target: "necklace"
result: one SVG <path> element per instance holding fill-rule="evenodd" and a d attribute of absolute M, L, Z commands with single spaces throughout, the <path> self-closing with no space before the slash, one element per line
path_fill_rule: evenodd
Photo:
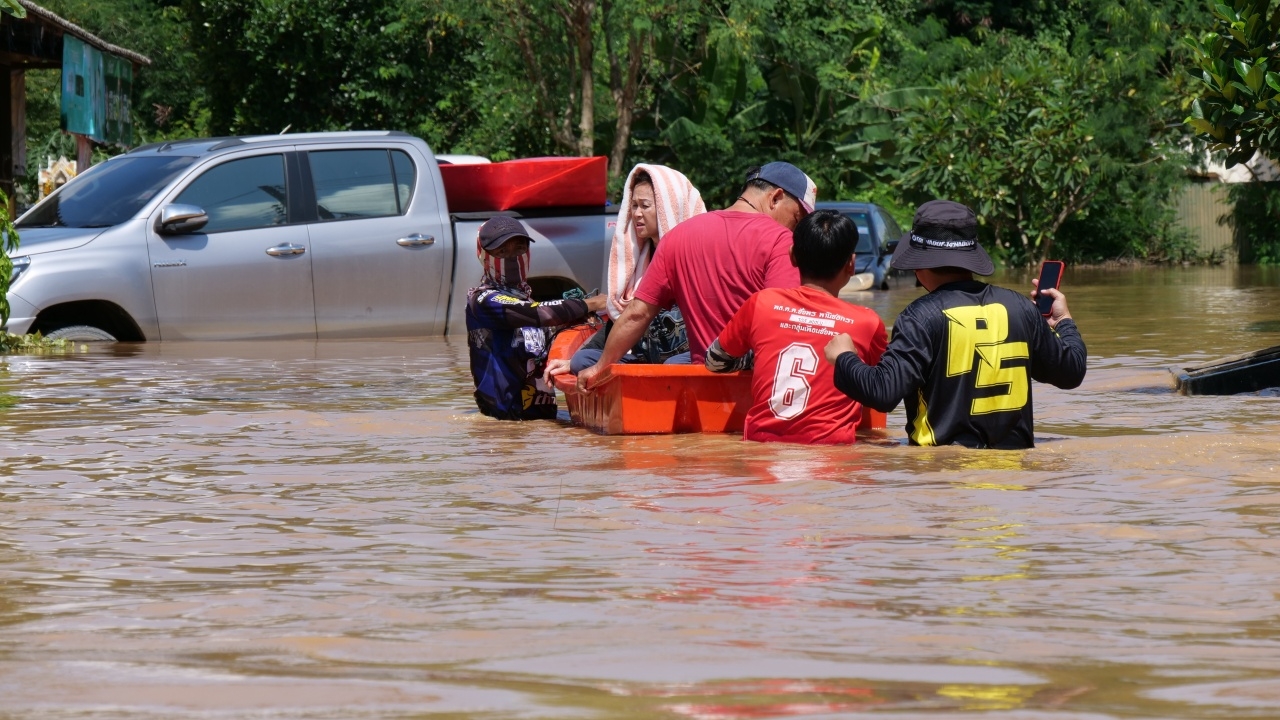
<path fill-rule="evenodd" d="M 739 195 L 737 199 L 742 201 L 748 204 L 755 212 L 760 213 L 761 211 L 752 203 L 743 196 Z"/>

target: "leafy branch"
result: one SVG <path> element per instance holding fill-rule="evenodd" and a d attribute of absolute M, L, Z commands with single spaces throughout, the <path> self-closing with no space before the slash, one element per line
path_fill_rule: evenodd
<path fill-rule="evenodd" d="M 1192 60 L 1198 73 L 1192 73 L 1199 85 L 1197 98 L 1192 102 L 1190 115 L 1185 120 L 1213 150 L 1227 150 L 1227 166 L 1249 161 L 1258 150 L 1273 156 L 1280 145 L 1280 59 L 1277 55 L 1277 40 L 1280 36 L 1280 8 L 1272 9 L 1270 0 L 1231 0 L 1213 4 L 1214 28 L 1198 38 L 1188 37 L 1185 42 L 1192 52 Z"/>

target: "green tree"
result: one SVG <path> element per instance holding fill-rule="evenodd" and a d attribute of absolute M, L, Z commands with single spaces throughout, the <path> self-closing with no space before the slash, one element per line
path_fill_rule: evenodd
<path fill-rule="evenodd" d="M 1192 60 L 1200 81 L 1198 96 L 1192 103 L 1190 116 L 1185 119 L 1214 150 L 1226 150 L 1228 166 L 1250 160 L 1258 149 L 1273 155 L 1280 146 L 1280 50 L 1276 47 L 1280 34 L 1280 8 L 1272 9 L 1270 0 L 1225 0 L 1212 4 L 1215 21 L 1212 29 L 1198 38 L 1188 38 L 1187 42 L 1193 53 Z"/>
<path fill-rule="evenodd" d="M 18 248 L 18 235 L 13 226 L 9 212 L 9 198 L 0 191 L 0 329 L 4 326 L 8 319 L 10 308 L 7 299 L 7 293 L 13 266 L 9 255 Z M 16 0 L 0 0 L 0 12 L 25 18 L 26 9 Z"/>
<path fill-rule="evenodd" d="M 582 156 L 595 155 L 602 146 L 608 149 L 610 177 L 623 175 L 633 130 L 650 106 L 655 86 L 667 68 L 659 59 L 659 48 L 672 46 L 673 39 L 704 22 L 704 5 L 694 0 L 483 0 L 470 11 L 487 30 L 482 60 L 475 63 L 505 95 L 500 102 L 511 104 L 528 103 L 528 112 L 555 151 Z"/>
<path fill-rule="evenodd" d="M 1061 223 L 1052 238 L 1052 253 L 1072 260 L 1096 260 L 1114 257 L 1182 258 L 1186 251 L 1185 237 L 1175 222 L 1174 197 L 1186 180 L 1184 168 L 1190 165 L 1185 128 L 1179 121 L 1186 113 L 1181 89 L 1187 81 L 1181 62 L 1189 54 L 1180 41 L 1189 28 L 1208 24 L 1201 0 L 1077 0 L 1061 3 L 1022 3 L 994 1 L 916 3 L 913 22 L 895 23 L 884 33 L 882 73 L 876 87 L 889 90 L 871 99 L 893 98 L 883 104 L 894 116 L 907 104 L 894 97 L 913 87 L 925 87 L 960 77 L 975 68 L 1024 68 L 1029 47 L 1044 61 L 1052 47 L 1053 63 L 1067 63 L 1090 69 L 1087 76 L 1073 80 L 1083 82 L 1084 118 L 1094 155 L 1092 173 L 1105 172 L 1107 178 L 1089 203 Z M 878 144 L 885 177 L 894 178 L 899 130 Z M 1003 239 L 1008 248 L 995 247 L 994 227 L 983 230 L 995 251 L 1016 255 L 1021 242 L 1015 237 Z M 925 199 L 920 189 L 902 189 L 908 200 Z"/>
<path fill-rule="evenodd" d="M 1273 9 L 1269 0 L 1226 0 L 1212 4 L 1213 26 L 1203 34 L 1185 39 L 1191 53 L 1192 76 L 1198 82 L 1184 94 L 1193 97 L 1186 122 L 1212 150 L 1225 152 L 1228 166 L 1249 161 L 1259 151 L 1275 159 L 1280 151 L 1280 51 L 1275 44 L 1280 34 L 1280 6 Z M 1234 209 L 1229 217 L 1239 261 L 1266 264 L 1280 263 L 1280 241 L 1275 237 L 1274 228 L 1280 202 L 1275 183 L 1245 183 L 1232 187 L 1230 194 Z"/>
<path fill-rule="evenodd" d="M 861 141 L 860 102 L 869 89 L 880 59 L 878 39 L 888 20 L 879 3 L 869 0 L 853 3 L 807 0 L 784 3 L 771 0 L 741 0 L 726 4 L 722 14 L 705 18 L 705 25 L 669 51 L 673 69 L 659 84 L 649 124 L 640 135 L 638 153 L 673 164 L 686 172 L 713 204 L 729 201 L 740 188 L 747 166 L 783 159 L 797 164 L 815 179 L 822 199 L 834 199 L 869 181 L 860 158 L 867 151 Z"/>
<path fill-rule="evenodd" d="M 13 269 L 11 258 L 12 253 L 17 250 L 19 243 L 19 237 L 9 213 L 9 198 L 0 190 L 0 328 L 4 327 L 7 322 L 10 311 L 7 295 Z"/>
<path fill-rule="evenodd" d="M 398 0 L 184 0 L 183 9 L 197 57 L 197 71 L 207 97 L 210 129 L 215 133 L 267 133 L 355 129 L 438 130 L 451 127 L 459 108 L 448 103 L 469 68 L 466 62 L 467 36 L 459 31 L 460 20 L 441 8 Z"/>
<path fill-rule="evenodd" d="M 925 97 L 899 115 L 898 167 L 895 172 L 898 184 L 911 194 L 951 199 L 972 206 L 1000 255 L 1013 264 L 1027 264 L 1049 257 L 1056 232 L 1066 220 L 1087 207 L 1102 188 L 1110 164 L 1090 125 L 1089 114 L 1097 88 L 1092 82 L 1099 72 L 1092 65 L 1073 61 L 1059 50 L 1033 51 L 1017 64 L 993 65 L 973 69 L 940 84 L 936 95 Z"/>

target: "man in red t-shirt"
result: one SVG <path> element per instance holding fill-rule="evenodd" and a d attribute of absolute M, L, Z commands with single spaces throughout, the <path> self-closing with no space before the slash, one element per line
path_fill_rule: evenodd
<path fill-rule="evenodd" d="M 774 162 L 748 172 L 745 188 L 729 209 L 701 214 L 679 224 L 664 236 L 631 302 L 614 325 L 598 362 L 577 375 L 578 389 L 588 391 L 596 384 L 601 373 L 636 344 L 659 310 L 678 304 L 685 321 L 690 350 L 688 359 L 678 356 L 667 361 L 701 363 L 709 345 L 732 316 L 754 292 L 771 287 L 797 287 L 801 278 L 789 259 L 793 228 L 812 211 L 818 189 L 807 175 L 790 163 Z"/>
<path fill-rule="evenodd" d="M 823 360 L 822 350 L 831 338 L 848 332 L 867 364 L 876 364 L 887 346 L 885 325 L 873 310 L 839 300 L 838 293 L 854 274 L 854 250 L 859 235 L 852 221 L 835 211 L 824 210 L 809 214 L 796 228 L 790 260 L 798 268 L 802 286 L 788 289 L 765 289 L 753 295 L 733 317 L 707 352 L 705 366 L 715 372 L 727 372 L 743 366 L 749 353 L 754 354 L 753 403 L 745 421 L 744 433 L 746 440 L 825 444 L 852 444 L 863 407 L 835 387 L 833 366 Z"/>

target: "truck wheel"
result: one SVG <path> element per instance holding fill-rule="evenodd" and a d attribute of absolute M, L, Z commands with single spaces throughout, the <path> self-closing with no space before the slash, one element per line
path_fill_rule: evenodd
<path fill-rule="evenodd" d="M 50 339 L 62 339 L 74 342 L 116 342 L 116 338 L 109 333 L 96 327 L 85 325 L 72 325 L 55 330 L 44 336 Z"/>

